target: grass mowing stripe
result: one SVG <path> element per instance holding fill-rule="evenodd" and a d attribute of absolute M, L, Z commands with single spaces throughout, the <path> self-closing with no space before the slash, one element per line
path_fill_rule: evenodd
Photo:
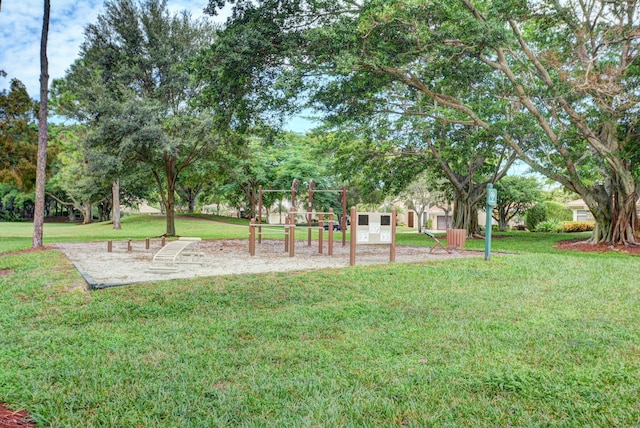
<path fill-rule="evenodd" d="M 50 251 L 4 256 L 0 259 L 12 271 L 0 279 L 0 400 L 19 408 L 28 408 L 41 426 L 301 426 L 550 425 L 631 426 L 639 424 L 640 376 L 640 293 L 633 256 L 617 255 L 599 256 L 550 251 L 556 236 L 543 237 L 535 244 L 526 236 L 501 239 L 518 255 L 495 255 L 490 263 L 475 259 L 405 265 L 382 265 L 281 274 L 250 275 L 161 282 L 87 293 L 77 290 L 78 275 L 59 253 Z"/>

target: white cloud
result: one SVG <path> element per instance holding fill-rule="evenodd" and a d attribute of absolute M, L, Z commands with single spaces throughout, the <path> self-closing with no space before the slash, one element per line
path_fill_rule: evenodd
<path fill-rule="evenodd" d="M 11 78 L 17 78 L 25 84 L 31 97 L 39 99 L 40 53 L 40 42 L 42 26 L 43 5 L 41 1 L 29 0 L 27 1 L 4 1 L 0 13 L 0 70 L 7 71 L 7 78 L 0 78 L 0 90 L 9 88 Z M 54 79 L 64 77 L 66 71 L 78 56 L 80 47 L 84 39 L 84 30 L 87 25 L 95 22 L 98 15 L 103 9 L 103 0 L 52 0 L 49 33 L 48 54 L 50 82 Z M 189 10 L 194 18 L 201 17 L 208 0 L 169 0 L 168 5 L 171 12 Z M 215 21 L 225 21 L 226 13 Z"/>

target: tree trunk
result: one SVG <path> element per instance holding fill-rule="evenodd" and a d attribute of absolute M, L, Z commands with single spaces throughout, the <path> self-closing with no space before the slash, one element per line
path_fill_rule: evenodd
<path fill-rule="evenodd" d="M 194 213 L 195 209 L 196 201 L 197 197 L 200 193 L 202 191 L 203 185 L 201 182 L 194 187 L 189 200 L 189 205 L 188 212 L 190 213 Z"/>
<path fill-rule="evenodd" d="M 175 221 L 175 188 L 171 184 L 169 179 L 168 182 L 168 186 L 166 200 L 166 236 L 176 236 Z"/>
<path fill-rule="evenodd" d="M 99 221 L 101 222 L 105 222 L 110 220 L 113 209 L 112 206 L 112 200 L 107 198 L 105 198 L 100 202 L 98 203 Z"/>
<path fill-rule="evenodd" d="M 175 198 L 177 177 L 176 164 L 176 159 L 172 157 L 165 159 L 165 169 L 167 189 L 167 193 L 165 202 L 166 214 L 166 236 L 176 236 L 175 221 Z"/>
<path fill-rule="evenodd" d="M 112 184 L 112 215 L 113 229 L 120 230 L 121 228 L 120 219 L 121 215 L 120 210 L 120 198 L 119 194 L 120 190 L 119 179 L 118 177 Z"/>
<path fill-rule="evenodd" d="M 47 154 L 46 152 L 48 139 L 47 128 L 48 98 L 48 83 L 49 79 L 48 70 L 47 45 L 50 13 L 50 0 L 44 0 L 44 10 L 40 54 L 41 71 L 40 78 L 40 88 L 39 127 L 38 150 L 37 161 L 35 195 L 34 226 L 32 244 L 32 248 L 38 248 L 43 246 L 43 232 L 45 201 L 46 164 Z"/>
<path fill-rule="evenodd" d="M 498 220 L 499 230 L 502 232 L 506 231 L 508 227 L 508 222 L 507 213 L 509 209 L 509 208 L 508 204 L 507 206 L 501 206 L 497 207 L 498 215 Z M 490 211 L 486 213 L 488 214 L 486 215 L 492 215 L 491 211 Z"/>
<path fill-rule="evenodd" d="M 251 180 L 244 189 L 245 195 L 247 200 L 249 211 L 249 218 L 256 218 L 257 214 L 258 195 L 257 188 Z"/>
<path fill-rule="evenodd" d="M 480 233 L 479 232 L 477 203 L 472 202 L 473 198 L 456 196 L 454 201 L 453 218 L 453 229 L 466 229 L 468 238 Z"/>
<path fill-rule="evenodd" d="M 638 197 L 634 179 L 628 171 L 617 171 L 611 186 L 612 192 L 602 192 L 582 196 L 594 217 L 596 225 L 589 241 L 595 244 L 602 243 L 610 245 L 637 245 L 636 231 L 638 223 L 636 204 Z"/>
<path fill-rule="evenodd" d="M 81 207 L 83 215 L 83 224 L 88 224 L 92 223 L 92 219 L 93 209 L 92 204 L 88 201 L 84 201 Z"/>

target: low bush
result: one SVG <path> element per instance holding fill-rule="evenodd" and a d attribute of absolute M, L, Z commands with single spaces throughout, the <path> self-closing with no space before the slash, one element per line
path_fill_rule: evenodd
<path fill-rule="evenodd" d="M 535 229 L 536 232 L 546 232 L 559 233 L 563 231 L 563 225 L 558 220 L 554 219 L 549 219 L 551 220 L 546 220 L 538 223 Z"/>
<path fill-rule="evenodd" d="M 562 222 L 563 232 L 567 233 L 576 232 L 582 232 L 593 231 L 595 226 L 595 222 L 591 221 L 587 221 L 577 222 L 570 221 L 570 222 Z"/>
<path fill-rule="evenodd" d="M 572 221 L 573 217 L 572 211 L 565 205 L 557 202 L 551 201 L 546 201 L 542 203 L 542 205 L 546 214 L 546 219 L 555 219 L 559 221 Z"/>
<path fill-rule="evenodd" d="M 525 220 L 526 224 L 526 228 L 532 231 L 536 230 L 537 224 L 546 220 L 546 212 L 543 205 L 540 203 L 530 208 L 526 212 L 526 218 Z"/>

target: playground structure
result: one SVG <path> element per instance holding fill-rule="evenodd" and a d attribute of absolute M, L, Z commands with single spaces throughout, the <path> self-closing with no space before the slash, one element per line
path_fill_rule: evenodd
<path fill-rule="evenodd" d="M 350 215 L 351 220 L 350 227 L 350 266 L 356 265 L 357 245 L 390 245 L 389 261 L 394 263 L 396 250 L 396 210 L 394 209 L 389 213 L 378 213 L 366 212 L 358 213 L 355 207 L 351 207 Z M 327 243 L 328 247 L 327 255 L 332 256 L 333 252 L 334 212 L 313 212 L 309 203 L 307 211 L 298 212 L 292 207 L 287 216 L 285 224 L 281 226 L 284 230 L 284 251 L 289 253 L 290 258 L 295 256 L 296 230 L 297 226 L 295 221 L 296 215 L 306 215 L 308 224 L 308 246 L 311 246 L 313 229 L 317 228 L 318 238 L 318 253 L 322 255 L 324 246 L 324 225 L 323 216 L 328 215 Z M 256 254 L 256 234 L 260 244 L 263 225 L 254 218 L 250 221 L 249 234 L 249 252 L 252 257 Z M 342 229 L 343 246 L 346 241 L 346 215 L 343 214 L 342 219 L 343 225 Z M 318 215 L 316 227 L 311 226 L 312 214 Z M 346 197 L 346 187 L 343 192 Z M 343 197 L 343 203 L 347 199 Z M 342 209 L 345 214 L 346 208 Z M 295 194 L 291 193 L 294 199 Z"/>
<path fill-rule="evenodd" d="M 107 241 L 107 251 L 108 253 L 121 251 L 132 252 L 139 249 L 138 246 L 138 242 L 130 238 L 124 241 L 122 240 L 118 241 L 110 240 Z M 150 250 L 152 246 L 160 248 L 164 247 L 166 243 L 166 239 L 164 236 L 158 239 L 152 239 L 148 237 L 144 239 L 144 250 Z"/>
<path fill-rule="evenodd" d="M 301 215 L 306 218 L 308 230 L 307 239 L 308 246 L 312 246 L 312 225 L 315 215 L 318 222 L 321 222 L 323 216 L 333 216 L 333 210 L 326 212 L 318 212 L 313 210 L 313 199 L 314 193 L 338 193 L 342 207 L 342 214 L 339 220 L 340 226 L 339 228 L 342 233 L 342 245 L 346 247 L 346 237 L 347 199 L 347 189 L 345 185 L 340 189 L 315 189 L 315 181 L 311 180 L 309 183 L 307 207 L 307 211 L 301 212 L 295 212 L 295 215 Z M 260 185 L 258 193 L 257 235 L 258 243 L 262 243 L 262 227 L 263 193 L 287 193 L 291 192 L 291 206 L 294 210 L 299 181 L 298 179 L 294 179 L 292 183 L 291 189 L 264 189 Z M 290 224 L 290 219 L 291 211 L 289 211 L 285 225 L 285 233 L 287 229 L 286 224 Z M 333 217 L 329 220 L 333 222 Z"/>

